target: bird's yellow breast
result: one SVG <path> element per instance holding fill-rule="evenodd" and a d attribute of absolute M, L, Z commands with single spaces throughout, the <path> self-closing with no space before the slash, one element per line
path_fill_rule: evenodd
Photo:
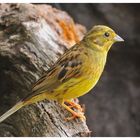
<path fill-rule="evenodd" d="M 81 69 L 82 73 L 82 75 L 78 78 L 72 78 L 68 81 L 60 86 L 59 88 L 55 90 L 55 98 L 71 99 L 74 98 L 81 96 L 85 94 L 89 91 L 95 86 L 99 79 L 101 75 L 104 68 L 104 67 L 106 60 L 106 54 L 96 54 L 96 52 L 91 52 L 90 57 L 84 59 L 88 59 L 88 60 L 87 62 L 86 60 Z"/>

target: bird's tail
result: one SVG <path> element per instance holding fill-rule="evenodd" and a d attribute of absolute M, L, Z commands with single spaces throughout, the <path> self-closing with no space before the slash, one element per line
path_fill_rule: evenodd
<path fill-rule="evenodd" d="M 0 123 L 10 116 L 11 115 L 24 106 L 24 102 L 22 101 L 20 101 L 9 110 L 1 116 L 0 117 Z"/>

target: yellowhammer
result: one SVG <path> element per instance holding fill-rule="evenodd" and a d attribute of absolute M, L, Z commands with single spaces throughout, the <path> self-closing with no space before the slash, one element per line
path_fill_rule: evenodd
<path fill-rule="evenodd" d="M 0 117 L 0 123 L 4 120 L 9 116 L 15 112 L 22 107 L 45 99 L 58 101 L 59 103 L 73 115 L 70 119 L 77 117 L 81 118 L 85 118 L 83 113 L 82 113 L 80 105 L 76 104 L 70 100 L 76 98 L 85 94 L 95 86 L 99 79 L 103 71 L 105 65 L 108 52 L 114 42 L 120 41 L 124 41 L 123 39 L 116 34 L 113 30 L 106 26 L 100 25 L 97 26 L 94 26 L 85 36 L 82 41 L 81 41 L 75 45 L 70 49 L 63 55 L 61 57 L 55 64 L 52 68 L 47 71 L 45 75 L 38 80 L 35 84 L 32 89 L 32 92 L 25 98 L 19 102 L 13 107 L 8 111 Z M 79 112 L 75 112 L 72 108 L 75 108 L 81 111 Z"/>

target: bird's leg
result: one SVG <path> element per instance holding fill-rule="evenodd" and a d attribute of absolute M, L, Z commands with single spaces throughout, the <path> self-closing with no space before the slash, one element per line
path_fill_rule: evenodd
<path fill-rule="evenodd" d="M 72 120 L 76 118 L 80 118 L 81 120 L 85 120 L 86 119 L 83 113 L 78 113 L 73 110 L 68 106 L 63 102 L 65 101 L 62 101 L 60 102 L 62 106 L 72 114 L 72 117 L 70 117 L 66 118 L 67 121 Z"/>
<path fill-rule="evenodd" d="M 69 107 L 71 108 L 75 108 L 81 112 L 83 112 L 83 108 L 78 104 L 70 100 L 66 100 L 64 101 L 70 105 Z"/>

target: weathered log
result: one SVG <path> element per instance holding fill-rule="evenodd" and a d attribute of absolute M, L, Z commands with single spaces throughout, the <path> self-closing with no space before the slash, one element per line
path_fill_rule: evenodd
<path fill-rule="evenodd" d="M 85 30 L 83 26 L 75 24 L 72 19 L 68 14 L 64 12 L 51 7 L 52 6 L 44 5 L 20 4 L 1 4 L 0 7 L 0 113 L 1 115 L 21 99 L 27 95 L 30 91 L 33 83 L 34 83 L 44 74 L 46 70 L 51 67 L 54 63 L 64 52 L 81 39 Z M 45 100 L 35 104 L 27 106 L 21 109 L 0 124 L 0 136 L 68 136 L 88 136 L 90 133 L 85 121 L 82 121 L 78 119 L 68 122 L 63 119 L 70 114 L 62 107 L 56 102 L 52 101 Z"/>

